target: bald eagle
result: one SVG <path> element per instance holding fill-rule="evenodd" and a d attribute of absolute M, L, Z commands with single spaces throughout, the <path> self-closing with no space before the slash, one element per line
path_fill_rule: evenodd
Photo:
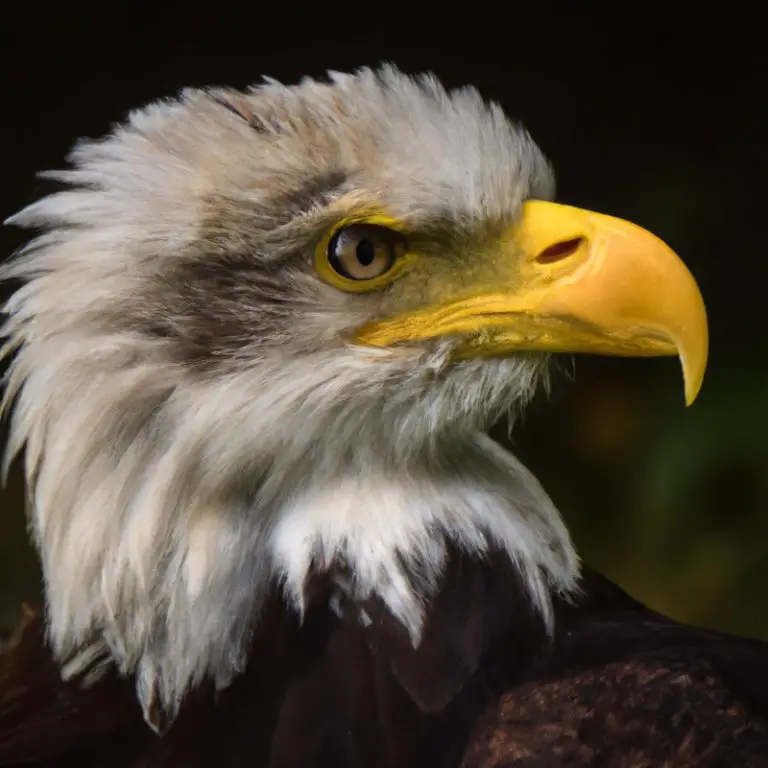
<path fill-rule="evenodd" d="M 697 284 L 680 259 L 655 236 L 628 222 L 553 202 L 553 171 L 529 135 L 471 88 L 448 92 L 431 76 L 411 77 L 385 66 L 287 86 L 269 80 L 248 91 L 197 88 L 137 111 L 103 140 L 82 142 L 72 151 L 70 169 L 45 174 L 66 187 L 23 209 L 8 223 L 41 230 L 1 273 L 20 285 L 5 306 L 4 354 L 9 360 L 3 407 L 11 419 L 6 463 L 23 453 L 30 525 L 44 574 L 45 615 L 27 614 L 0 665 L 0 765 L 147 767 L 235 766 L 373 768 L 598 765 L 607 766 L 768 765 L 768 650 L 754 642 L 685 627 L 644 608 L 597 574 L 582 567 L 557 509 L 530 471 L 485 433 L 504 414 L 514 418 L 548 380 L 551 358 L 559 353 L 680 356 L 689 404 L 702 385 L 708 346 L 706 313 Z"/>

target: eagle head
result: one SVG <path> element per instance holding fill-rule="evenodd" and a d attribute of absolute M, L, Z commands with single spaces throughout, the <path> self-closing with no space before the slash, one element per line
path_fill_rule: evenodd
<path fill-rule="evenodd" d="M 470 88 L 448 92 L 431 76 L 413 78 L 386 67 L 286 86 L 270 80 L 249 90 L 195 89 L 139 109 L 103 140 L 82 142 L 71 152 L 71 169 L 45 174 L 67 186 L 14 215 L 9 223 L 42 231 L 3 268 L 2 277 L 22 283 L 5 306 L 4 354 L 11 357 L 3 406 L 12 415 L 7 461 L 24 451 L 31 526 L 43 564 L 50 645 L 68 677 L 109 665 L 133 677 L 146 713 L 158 705 L 172 717 L 185 693 L 207 677 L 222 689 L 243 669 L 265 598 L 276 589 L 299 615 L 306 611 L 311 574 L 330 573 L 351 602 L 377 598 L 417 645 L 451 545 L 481 558 L 492 549 L 506 554 L 543 625 L 552 625 L 552 597 L 577 590 L 579 562 L 557 511 L 532 474 L 484 433 L 499 416 L 516 413 L 546 381 L 551 352 L 681 356 L 689 402 L 699 389 L 707 356 L 706 316 L 698 287 L 680 260 L 653 235 L 627 222 L 550 202 L 554 187 L 551 168 L 527 133 Z"/>

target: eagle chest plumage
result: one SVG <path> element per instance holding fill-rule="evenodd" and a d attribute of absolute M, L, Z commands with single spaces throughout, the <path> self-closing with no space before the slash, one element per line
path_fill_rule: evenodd
<path fill-rule="evenodd" d="M 583 569 L 553 502 L 529 471 L 485 433 L 494 420 L 517 415 L 548 380 L 552 353 L 679 355 L 689 403 L 701 387 L 707 356 L 707 321 L 701 294 L 686 267 L 659 239 L 626 221 L 552 203 L 552 171 L 528 135 L 470 88 L 448 93 L 431 77 L 411 78 L 387 67 L 287 87 L 271 81 L 243 93 L 222 89 L 194 90 L 138 111 L 103 141 L 78 144 L 69 170 L 48 174 L 67 186 L 18 213 L 9 223 L 45 230 L 2 269 L 2 277 L 22 283 L 5 307 L 3 355 L 9 359 L 3 406 L 11 421 L 7 461 L 24 452 L 30 520 L 45 579 L 45 612 L 29 614 L 0 658 L 0 765 L 165 767 L 232 766 L 376 768 L 589 765 L 759 765 L 768 759 L 766 730 L 768 655 L 762 645 L 678 625 L 643 608 L 600 577 Z"/>

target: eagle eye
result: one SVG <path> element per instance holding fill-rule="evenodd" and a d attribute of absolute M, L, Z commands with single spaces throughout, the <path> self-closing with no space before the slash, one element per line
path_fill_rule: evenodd
<path fill-rule="evenodd" d="M 333 235 L 328 243 L 327 250 L 328 263 L 336 274 L 348 280 L 359 281 L 373 280 L 387 274 L 407 251 L 407 244 L 403 235 L 390 228 L 373 224 L 359 223 L 342 228 Z"/>

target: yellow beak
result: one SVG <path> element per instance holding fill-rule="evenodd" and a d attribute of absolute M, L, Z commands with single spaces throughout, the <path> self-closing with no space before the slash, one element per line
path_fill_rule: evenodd
<path fill-rule="evenodd" d="M 635 225 L 616 218 L 553 203 L 534 201 L 526 203 L 521 221 L 504 236 L 492 256 L 495 285 L 467 285 L 449 301 L 372 323 L 361 329 L 356 340 L 369 345 L 386 346 L 448 335 L 460 337 L 459 358 L 508 354 L 518 350 L 634 356 L 679 355 L 682 364 L 687 405 L 693 402 L 700 389 L 708 356 L 708 329 L 704 302 L 694 278 L 676 254 L 653 234 Z"/>

